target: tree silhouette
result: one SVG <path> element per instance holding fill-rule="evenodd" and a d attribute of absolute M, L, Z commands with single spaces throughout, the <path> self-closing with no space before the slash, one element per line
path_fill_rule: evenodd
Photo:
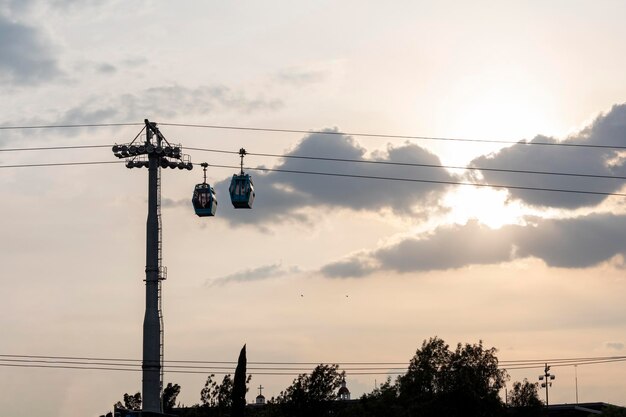
<path fill-rule="evenodd" d="M 310 374 L 300 374 L 286 390 L 281 392 L 275 401 L 288 415 L 307 416 L 316 416 L 327 414 L 330 407 L 330 402 L 336 399 L 336 393 L 342 381 L 342 376 L 338 371 L 338 364 L 329 365 L 325 364 L 319 364 Z"/>
<path fill-rule="evenodd" d="M 485 349 L 481 341 L 477 344 L 458 344 L 453 352 L 441 338 L 435 337 L 423 342 L 410 363 L 407 373 L 397 379 L 398 403 L 409 415 L 434 416 L 445 415 L 451 417 L 469 415 L 479 417 L 500 416 L 504 408 L 498 393 L 504 386 L 507 376 L 505 371 L 498 369 L 498 362 L 495 348 Z"/>
<path fill-rule="evenodd" d="M 247 391 L 246 386 L 247 381 L 246 378 L 246 367 L 247 363 L 246 352 L 246 345 L 244 345 L 240 353 L 238 360 L 238 364 L 236 368 L 232 392 L 232 398 L 231 417 L 243 417 L 246 404 L 245 396 Z"/>
<path fill-rule="evenodd" d="M 201 407 L 211 407 L 217 409 L 217 415 L 224 415 L 231 408 L 232 402 L 233 381 L 230 374 L 225 375 L 221 383 L 221 385 L 212 379 L 216 376 L 212 374 L 208 376 L 204 387 L 201 391 Z"/>
<path fill-rule="evenodd" d="M 142 399 L 140 391 L 135 394 L 134 395 L 130 395 L 126 393 L 123 395 L 124 407 L 129 410 L 141 410 Z"/>
<path fill-rule="evenodd" d="M 177 384 L 168 383 L 164 389 L 162 395 L 162 400 L 164 412 L 168 413 L 172 411 L 176 404 L 176 399 L 180 392 L 181 387 Z"/>
<path fill-rule="evenodd" d="M 516 381 L 513 385 L 512 390 L 508 396 L 507 400 L 509 406 L 517 408 L 510 413 L 510 414 L 528 416 L 538 416 L 542 414 L 543 410 L 543 404 L 538 395 L 538 387 L 537 383 L 532 383 L 525 379 L 522 382 Z"/>

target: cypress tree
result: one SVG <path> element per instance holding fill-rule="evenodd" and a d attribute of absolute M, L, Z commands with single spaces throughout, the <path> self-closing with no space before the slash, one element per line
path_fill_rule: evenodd
<path fill-rule="evenodd" d="M 245 343 L 240 353 L 234 377 L 234 381 L 232 393 L 232 400 L 231 417 L 243 417 L 245 409 L 246 403 L 245 397 L 246 393 L 246 367 L 247 363 L 246 354 L 246 346 Z"/>

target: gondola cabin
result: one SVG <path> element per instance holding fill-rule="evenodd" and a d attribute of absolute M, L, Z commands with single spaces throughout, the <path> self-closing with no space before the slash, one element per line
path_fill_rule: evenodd
<path fill-rule="evenodd" d="M 196 214 L 200 217 L 215 216 L 217 205 L 217 201 L 214 189 L 208 183 L 196 184 L 193 195 L 192 202 Z"/>
<path fill-rule="evenodd" d="M 244 174 L 238 175 L 233 175 L 229 189 L 232 203 L 235 209 L 242 208 L 251 209 L 252 207 L 255 196 L 254 186 L 250 175 Z"/>

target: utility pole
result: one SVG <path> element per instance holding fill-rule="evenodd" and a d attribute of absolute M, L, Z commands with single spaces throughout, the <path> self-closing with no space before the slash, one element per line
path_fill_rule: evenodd
<path fill-rule="evenodd" d="M 162 249 L 160 205 L 161 168 L 175 168 L 191 170 L 193 166 L 188 155 L 183 155 L 181 145 L 171 145 L 160 132 L 155 123 L 149 122 L 146 118 L 145 122 L 146 138 L 144 143 L 135 143 L 139 135 L 130 143 L 112 146 L 116 157 L 126 159 L 126 168 L 148 168 L 148 212 L 146 230 L 146 266 L 145 273 L 146 291 L 145 312 L 143 326 L 142 385 L 142 412 L 162 413 L 161 393 L 163 386 L 163 348 L 164 344 L 161 302 L 161 283 L 167 276 L 167 270 L 162 265 Z"/>
<path fill-rule="evenodd" d="M 546 393 L 546 407 L 548 407 L 549 403 L 549 389 L 552 385 L 552 381 L 555 379 L 555 375 L 549 373 L 550 367 L 546 362 L 544 370 L 544 375 L 540 375 L 539 378 L 540 381 L 544 381 L 544 377 L 546 382 L 542 382 L 541 385 L 542 388 L 545 387 Z"/>
<path fill-rule="evenodd" d="M 576 399 L 576 404 L 580 403 L 579 402 L 578 395 L 578 384 L 577 369 L 577 365 L 574 365 L 575 371 L 575 375 Z"/>

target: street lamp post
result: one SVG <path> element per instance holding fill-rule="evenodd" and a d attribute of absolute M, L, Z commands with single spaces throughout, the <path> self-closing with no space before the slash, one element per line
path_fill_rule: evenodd
<path fill-rule="evenodd" d="M 549 403 L 549 389 L 552 385 L 552 381 L 555 379 L 555 375 L 549 373 L 550 367 L 546 362 L 544 370 L 544 374 L 539 376 L 539 381 L 544 381 L 542 382 L 541 383 L 541 387 L 546 389 L 546 407 L 548 407 Z M 544 380 L 545 377 L 545 382 Z"/>

